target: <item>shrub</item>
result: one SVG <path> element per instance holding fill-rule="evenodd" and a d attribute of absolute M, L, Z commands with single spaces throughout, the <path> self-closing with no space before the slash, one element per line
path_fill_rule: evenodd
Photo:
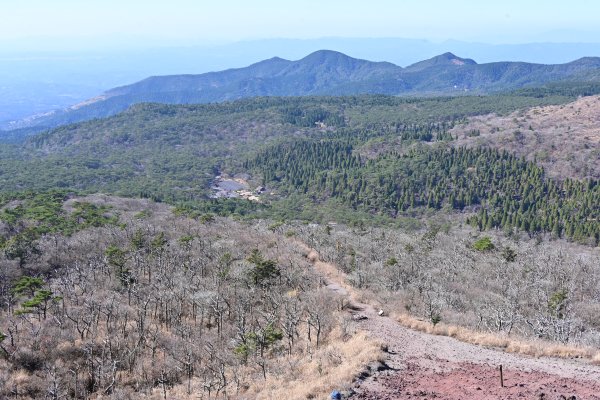
<path fill-rule="evenodd" d="M 494 249 L 495 247 L 491 240 L 491 238 L 487 236 L 481 238 L 474 243 L 473 244 L 473 248 L 478 251 L 490 251 Z"/>

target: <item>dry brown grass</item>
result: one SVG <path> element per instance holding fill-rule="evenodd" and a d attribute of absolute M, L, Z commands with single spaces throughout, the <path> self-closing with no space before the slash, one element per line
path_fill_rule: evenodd
<path fill-rule="evenodd" d="M 407 314 L 394 314 L 389 315 L 405 327 L 430 334 L 451 337 L 463 342 L 471 344 L 502 349 L 507 352 L 539 357 L 576 358 L 588 359 L 595 364 L 600 364 L 600 351 L 589 347 L 569 346 L 541 340 L 532 341 L 485 332 L 476 331 L 465 327 L 441 323 L 434 325 L 427 321 L 421 320 Z M 317 251 L 311 250 L 308 257 L 318 271 L 332 281 L 337 282 L 346 289 L 353 300 L 363 304 L 369 304 L 376 309 L 382 304 L 377 300 L 377 295 L 367 290 L 359 290 L 347 284 L 345 274 L 341 273 L 334 265 L 320 261 Z"/>
<path fill-rule="evenodd" d="M 490 333 L 476 331 L 463 327 L 441 323 L 434 326 L 432 323 L 404 314 L 391 316 L 402 325 L 408 328 L 422 332 L 435 335 L 451 337 L 463 342 L 471 344 L 502 349 L 508 352 L 513 353 L 537 357 L 574 358 L 579 358 L 586 359 L 595 364 L 600 364 L 600 351 L 590 347 L 582 347 L 565 345 L 539 340 L 532 341 Z"/>
<path fill-rule="evenodd" d="M 317 349 L 312 349 L 301 355 L 297 353 L 292 356 L 284 356 L 273 360 L 265 381 L 253 365 L 238 370 L 239 375 L 244 377 L 244 384 L 238 392 L 233 381 L 233 376 L 229 376 L 227 390 L 217 394 L 213 392 L 211 398 L 203 389 L 202 379 L 194 378 L 191 384 L 191 394 L 188 394 L 185 382 L 168 390 L 167 399 L 184 400 L 199 398 L 257 399 L 326 399 L 333 389 L 342 390 L 349 388 L 354 378 L 372 362 L 385 360 L 381 343 L 369 338 L 365 332 L 359 332 L 350 336 L 342 334 L 341 330 L 338 328 L 331 333 L 329 341 Z M 155 387 L 148 399 L 153 400 L 163 399 L 162 387 Z"/>
<path fill-rule="evenodd" d="M 335 389 L 347 388 L 351 381 L 365 366 L 374 361 L 383 360 L 383 354 L 380 343 L 368 338 L 367 333 L 360 332 L 346 340 L 342 340 L 341 335 L 335 335 L 336 339 L 332 340 L 312 354 L 281 361 L 282 368 L 287 364 L 294 364 L 294 369 L 301 372 L 295 375 L 293 371 L 285 372 L 277 376 L 273 375 L 268 376 L 266 381 L 257 381 L 244 393 L 243 398 L 268 399 L 299 399 L 326 398 L 329 393 Z"/>

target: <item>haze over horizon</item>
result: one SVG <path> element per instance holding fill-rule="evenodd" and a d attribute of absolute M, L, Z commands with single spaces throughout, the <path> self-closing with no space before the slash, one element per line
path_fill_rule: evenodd
<path fill-rule="evenodd" d="M 152 75 L 195 74 L 245 66 L 275 56 L 295 61 L 319 49 L 335 50 L 353 57 L 376 61 L 389 61 L 402 67 L 447 52 L 482 63 L 497 61 L 519 61 L 541 63 L 564 63 L 586 56 L 600 56 L 600 31 L 595 20 L 600 11 L 600 4 L 586 0 L 575 0 L 568 3 L 552 0 L 540 7 L 538 2 L 513 0 L 490 4 L 467 0 L 450 3 L 436 0 L 415 2 L 336 0 L 320 3 L 315 0 L 294 3 L 269 0 L 260 0 L 250 3 L 234 0 L 208 3 L 189 0 L 175 0 L 168 3 L 137 0 L 122 1 L 25 0 L 0 4 L 3 22 L 0 26 L 0 122 L 68 106 L 97 95 L 110 88 L 132 83 Z"/>
<path fill-rule="evenodd" d="M 207 3 L 188 0 L 175 0 L 168 3 L 138 0 L 122 1 L 112 0 L 85 2 L 70 0 L 56 0 L 50 3 L 40 0 L 25 0 L 0 6 L 4 21 L 0 28 L 0 50 L 67 50 L 118 49 L 137 47 L 211 45 L 261 39 L 287 38 L 306 39 L 329 37 L 407 38 L 437 41 L 453 40 L 497 44 L 512 44 L 538 42 L 592 42 L 600 40 L 596 17 L 600 12 L 600 3 L 586 0 L 575 0 L 568 2 L 550 0 L 540 7 L 539 2 L 510 0 L 502 2 L 485 3 L 468 0 L 449 2 L 440 1 L 400 2 L 385 0 L 366 2 L 356 0 L 319 2 L 312 0 L 296 3 L 267 0 L 258 0 L 251 3 L 234 0 Z"/>

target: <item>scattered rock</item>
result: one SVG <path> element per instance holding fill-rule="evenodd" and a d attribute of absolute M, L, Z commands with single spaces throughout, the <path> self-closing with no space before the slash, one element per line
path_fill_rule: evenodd
<path fill-rule="evenodd" d="M 384 362 L 383 362 L 377 361 L 379 362 L 373 363 L 371 364 L 371 368 L 378 372 L 385 371 L 393 369 L 392 368 Z"/>
<path fill-rule="evenodd" d="M 352 316 L 352 320 L 357 321 L 365 320 L 369 318 L 368 317 L 362 314 L 353 314 Z"/>

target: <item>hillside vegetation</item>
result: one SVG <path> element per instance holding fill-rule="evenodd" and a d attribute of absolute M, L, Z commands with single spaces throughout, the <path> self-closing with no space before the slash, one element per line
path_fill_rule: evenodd
<path fill-rule="evenodd" d="M 462 229 L 431 225 L 428 229 L 409 233 L 397 229 L 348 227 L 343 225 L 289 224 L 260 221 L 246 223 L 205 215 L 195 219 L 179 216 L 170 207 L 153 202 L 96 195 L 81 198 L 55 192 L 34 195 L 6 196 L 2 199 L 0 232 L 3 242 L 0 258 L 0 397 L 30 399 L 43 397 L 134 399 L 247 397 L 268 398 L 286 388 L 285 394 L 294 398 L 320 398 L 335 388 L 345 388 L 363 366 L 380 357 L 379 346 L 355 331 L 353 322 L 338 312 L 349 304 L 333 293 L 315 273 L 308 252 L 311 247 L 318 250 L 322 259 L 339 267 L 348 278 L 348 283 L 390 313 L 413 315 L 428 324 L 458 325 L 496 335 L 499 343 L 505 338 L 553 341 L 577 347 L 577 354 L 587 354 L 585 348 L 598 346 L 598 255 L 591 249 L 557 241 L 550 243 L 490 236 L 473 236 Z M 25 231 L 34 229 L 37 235 L 27 242 L 28 256 L 15 256 L 9 245 Z M 82 217 L 80 209 L 95 210 Z"/>
<path fill-rule="evenodd" d="M 299 193 L 318 202 L 333 199 L 352 210 L 394 217 L 401 215 L 418 213 L 424 210 L 479 210 L 467 221 L 480 230 L 499 228 L 511 233 L 515 228 L 531 234 L 550 232 L 556 237 L 564 237 L 597 245 L 600 238 L 599 210 L 600 184 L 594 180 L 583 181 L 567 180 L 556 182 L 544 177 L 543 169 L 507 153 L 494 150 L 427 148 L 412 150 L 405 154 L 389 153 L 365 162 L 353 154 L 352 145 L 322 141 L 286 143 L 267 150 L 247 164 L 249 168 L 257 170 L 263 178 L 263 184 L 277 188 L 284 194 Z"/>
<path fill-rule="evenodd" d="M 549 176 L 560 179 L 569 178 L 585 178 L 600 179 L 600 96 L 581 97 L 575 102 L 563 105 L 536 107 L 502 116 L 492 114 L 473 117 L 463 124 L 459 124 L 449 132 L 458 139 L 453 143 L 457 146 L 486 147 L 506 150 L 542 165 Z"/>
<path fill-rule="evenodd" d="M 347 388 L 363 366 L 381 357 L 380 345 L 356 330 L 383 314 L 402 316 L 418 326 L 476 335 L 484 331 L 498 343 L 538 341 L 537 345 L 560 344 L 560 355 L 593 358 L 600 339 L 599 310 L 600 183 L 595 172 L 597 97 L 575 98 L 592 87 L 573 84 L 546 87 L 490 96 L 403 98 L 378 95 L 335 97 L 264 97 L 214 104 L 176 105 L 141 103 L 111 117 L 67 125 L 27 138 L 24 142 L 0 145 L 0 398 L 150 399 L 221 398 L 322 398 L 334 388 Z M 433 68 L 475 68 L 475 62 L 446 56 L 409 67 L 415 75 Z M 370 65 L 346 60 L 346 74 L 368 74 Z M 553 136 L 564 128 L 573 140 L 568 146 Z M 398 325 L 386 315 L 378 326 Z M 534 138 L 541 147 L 528 156 Z M 380 63 L 377 74 L 394 67 Z M 357 303 L 369 308 L 366 318 Z M 556 158 L 571 164 L 554 164 Z"/>
<path fill-rule="evenodd" d="M 599 239 L 598 209 L 599 187 L 597 180 L 553 180 L 538 166 L 505 152 L 460 148 L 452 129 L 470 116 L 492 111 L 502 115 L 531 106 L 565 102 L 569 97 L 549 96 L 500 95 L 484 97 L 404 99 L 381 96 L 308 98 L 263 98 L 211 105 L 172 105 L 142 104 L 111 118 L 70 125 L 32 137 L 22 146 L 3 146 L 0 179 L 4 191 L 63 189 L 90 192 L 105 192 L 184 204 L 183 211 L 228 215 L 232 212 L 253 216 L 313 219 L 333 218 L 350 223 L 379 223 L 418 226 L 420 219 L 439 211 L 469 217 L 468 222 L 480 230 L 500 228 L 511 234 L 515 229 L 534 235 L 546 233 L 596 245 Z M 221 173 L 230 174 L 243 173 L 252 187 L 265 186 L 269 188 L 259 204 L 240 200 L 209 200 L 211 182 Z"/>
<path fill-rule="evenodd" d="M 247 225 L 220 218 L 196 220 L 175 216 L 168 207 L 146 201 L 104 197 L 72 198 L 51 194 L 3 199 L 0 233 L 3 240 L 0 269 L 0 397 L 25 399 L 52 398 L 162 399 L 199 397 L 258 396 L 267 380 L 287 382 L 291 391 L 296 384 L 300 396 L 323 396 L 330 387 L 342 387 L 362 365 L 377 358 L 378 347 L 360 335 L 344 330 L 335 296 L 322 288 L 310 267 L 304 248 L 283 236 L 272 233 L 263 222 Z M 29 257 L 14 257 L 9 243 L 29 229 L 42 229 L 50 223 L 54 228 L 28 242 Z M 101 211 L 94 224 L 79 214 L 82 207 Z M 314 376 L 313 384 L 293 383 L 299 376 Z M 76 230 L 62 224 L 53 225 L 48 220 L 75 221 Z"/>
<path fill-rule="evenodd" d="M 23 145 L 0 145 L 0 179 L 2 190 L 47 189 L 59 187 L 116 192 L 136 196 L 142 193 L 161 199 L 176 199 L 195 198 L 206 193 L 207 183 L 215 174 L 215 170 L 230 164 L 234 165 L 244 156 L 273 140 L 308 135 L 321 136 L 340 131 L 346 136 L 355 136 L 364 139 L 395 134 L 401 130 L 442 121 L 451 122 L 468 116 L 496 112 L 504 113 L 532 105 L 564 103 L 569 97 L 552 95 L 539 98 L 535 96 L 514 96 L 414 99 L 402 99 L 384 96 L 304 98 L 262 98 L 210 105 L 175 105 L 141 104 L 113 117 L 64 126 L 29 138 Z M 315 122 L 324 122 L 325 129 L 318 127 Z"/>
<path fill-rule="evenodd" d="M 353 286 L 371 292 L 385 310 L 398 315 L 406 314 L 418 317 L 434 326 L 440 322 L 469 327 L 474 330 L 498 334 L 503 338 L 527 338 L 534 340 L 542 339 L 597 348 L 600 337 L 596 314 L 600 306 L 597 296 L 600 274 L 598 251 L 577 246 L 559 240 L 548 243 L 504 237 L 500 234 L 474 235 L 463 228 L 455 227 L 450 228 L 432 224 L 428 228 L 416 233 L 380 228 L 352 228 L 341 225 L 296 227 L 297 234 L 317 249 L 323 259 L 336 265 L 345 273 Z"/>

